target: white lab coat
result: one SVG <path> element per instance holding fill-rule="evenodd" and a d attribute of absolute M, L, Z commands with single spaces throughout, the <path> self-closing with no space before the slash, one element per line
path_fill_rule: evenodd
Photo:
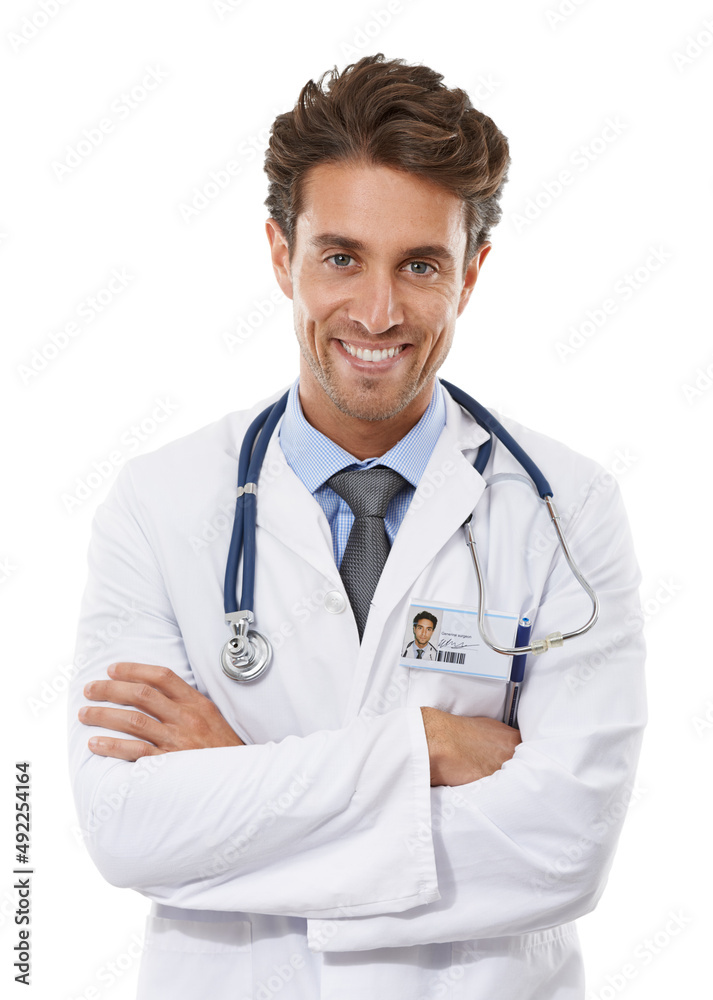
<path fill-rule="evenodd" d="M 584 983 L 575 919 L 595 907 L 606 882 L 635 772 L 646 715 L 638 569 L 617 484 L 600 465 L 508 419 L 505 425 L 550 479 L 574 556 L 601 599 L 600 621 L 586 636 L 529 661 L 519 712 L 522 741 L 511 760 L 492 776 L 462 786 L 431 788 L 422 704 L 461 715 L 502 717 L 504 682 L 397 665 L 410 604 L 417 600 L 476 605 L 477 583 L 461 525 L 470 512 L 487 580 L 489 609 L 535 614 L 534 636 L 580 626 L 591 607 L 563 560 L 542 502 L 520 481 L 497 481 L 489 488 L 471 464 L 485 432 L 446 393 L 447 423 L 396 538 L 376 591 L 361 645 L 334 558 L 328 524 L 320 507 L 286 463 L 274 433 L 258 483 L 256 625 L 273 639 L 274 662 L 260 680 L 240 685 L 223 675 L 218 654 L 230 633 L 223 619 L 223 588 L 241 438 L 253 416 L 277 395 L 126 464 L 95 516 L 77 646 L 78 673 L 70 695 L 70 762 L 77 808 L 91 857 L 111 884 L 135 889 L 153 901 L 140 973 L 140 1000 L 267 1000 L 381 998 L 471 1000 L 582 1000 Z M 83 685 L 120 659 L 166 665 L 213 700 L 247 746 L 176 752 L 131 763 L 93 755 L 85 746 L 93 730 L 75 721 Z M 523 470 L 497 441 L 484 476 Z"/>

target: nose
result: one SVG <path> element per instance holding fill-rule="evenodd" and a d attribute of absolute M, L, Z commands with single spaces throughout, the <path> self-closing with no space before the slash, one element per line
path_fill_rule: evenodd
<path fill-rule="evenodd" d="M 353 296 L 349 304 L 348 311 L 349 318 L 363 327 L 369 334 L 376 335 L 387 331 L 395 326 L 401 325 L 404 321 L 404 309 L 394 276 L 385 269 L 372 272 L 363 276 L 361 282 L 355 283 Z"/>

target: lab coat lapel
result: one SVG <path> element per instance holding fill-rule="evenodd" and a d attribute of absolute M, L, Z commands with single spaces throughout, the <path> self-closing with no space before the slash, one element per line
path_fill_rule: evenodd
<path fill-rule="evenodd" d="M 471 449 L 471 455 L 488 437 L 487 432 L 467 416 L 446 391 L 447 421 L 392 546 L 373 600 L 385 616 L 402 598 L 426 567 L 438 554 L 446 542 L 472 512 L 485 488 L 485 481 L 462 452 Z"/>
<path fill-rule="evenodd" d="M 341 582 L 334 558 L 330 528 L 322 508 L 288 464 L 279 443 L 279 424 L 269 443 L 257 485 L 257 525 L 259 529 L 267 530 L 298 556 L 324 575 L 336 589 L 341 588 Z"/>
<path fill-rule="evenodd" d="M 346 716 L 350 718 L 357 712 L 366 690 L 374 661 L 387 619 L 412 588 L 429 563 L 438 557 L 444 546 L 475 508 L 485 489 L 485 481 L 472 465 L 478 446 L 488 438 L 488 433 L 462 410 L 446 391 L 446 424 L 435 447 L 406 515 L 398 531 L 375 592 L 360 649 L 360 653 Z M 429 594 L 417 594 L 421 598 L 428 598 Z"/>

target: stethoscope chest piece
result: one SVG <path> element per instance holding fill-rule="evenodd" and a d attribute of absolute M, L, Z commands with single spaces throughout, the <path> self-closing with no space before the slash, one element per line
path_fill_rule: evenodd
<path fill-rule="evenodd" d="M 266 637 L 256 630 L 247 630 L 247 625 L 252 616 L 251 612 L 239 612 L 234 615 L 229 615 L 227 619 L 236 633 L 223 645 L 221 656 L 221 665 L 225 674 L 233 680 L 241 682 L 251 681 L 262 675 L 271 660 L 271 646 Z"/>

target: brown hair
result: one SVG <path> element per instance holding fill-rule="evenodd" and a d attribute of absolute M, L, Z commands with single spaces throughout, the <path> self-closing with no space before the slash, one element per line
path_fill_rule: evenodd
<path fill-rule="evenodd" d="M 302 210 L 303 177 L 310 168 L 323 162 L 361 162 L 406 170 L 441 185 L 462 199 L 467 237 L 464 268 L 489 236 L 489 231 L 501 218 L 500 197 L 510 161 L 507 139 L 488 116 L 474 108 L 465 90 L 445 88 L 442 75 L 423 65 L 408 65 L 402 58 L 385 61 L 382 52 L 347 66 L 340 75 L 336 67 L 324 73 L 317 84 L 312 79 L 303 87 L 294 110 L 278 115 L 272 126 L 264 167 L 270 181 L 265 204 L 285 236 L 291 261 L 294 245 L 296 220 Z M 330 74 L 326 91 L 322 84 Z"/>

